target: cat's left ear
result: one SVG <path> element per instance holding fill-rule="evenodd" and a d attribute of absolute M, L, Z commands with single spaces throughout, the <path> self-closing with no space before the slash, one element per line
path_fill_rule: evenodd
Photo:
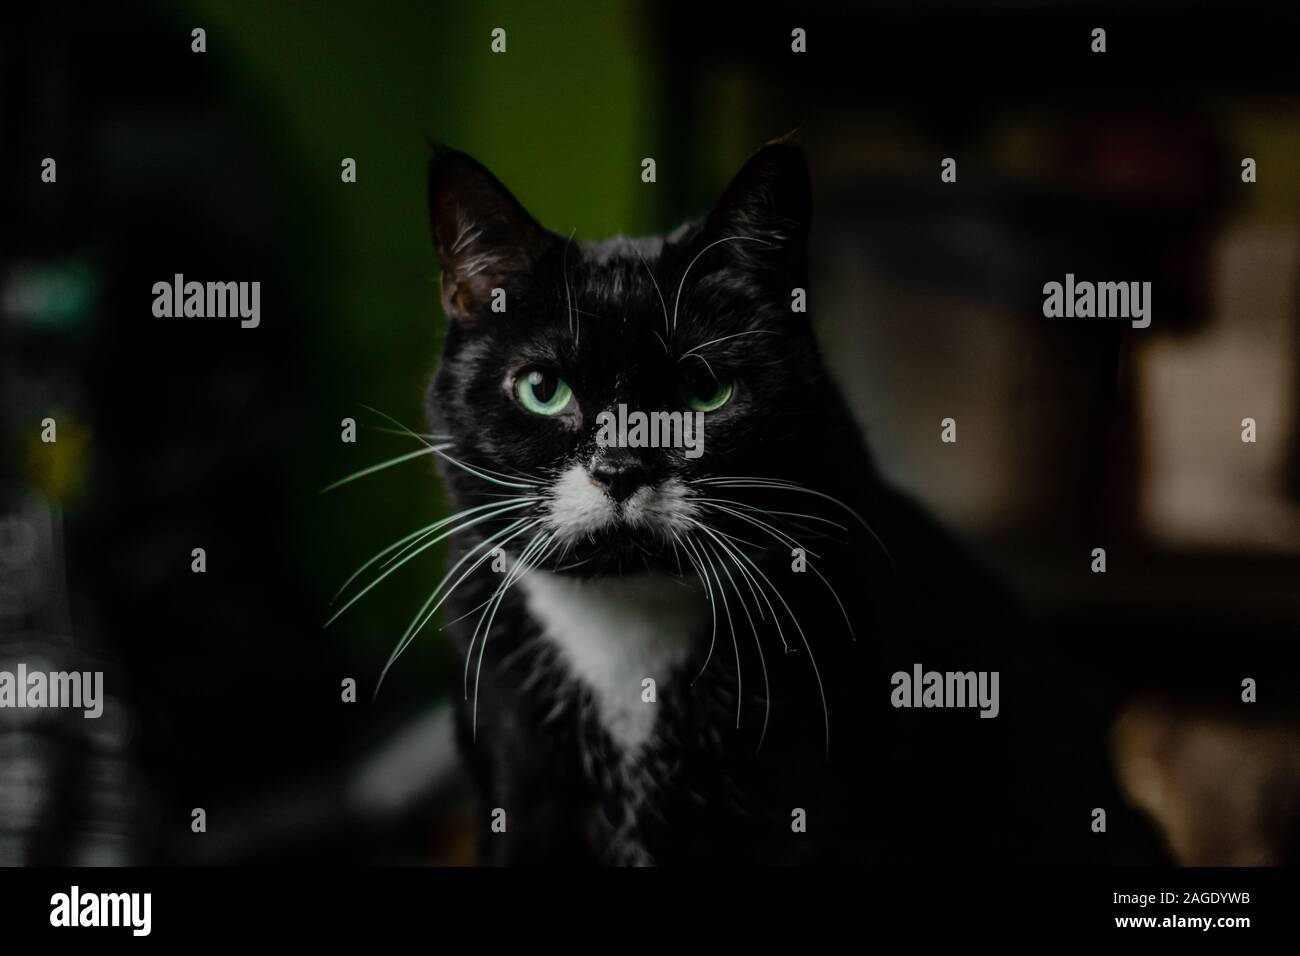
<path fill-rule="evenodd" d="M 511 280 L 529 274 L 551 238 L 496 177 L 474 159 L 458 151 L 438 147 L 430 163 L 428 174 L 428 202 L 433 236 L 442 268 L 441 289 L 444 312 L 454 321 L 465 323 L 486 312 L 494 289 L 508 284 Z"/>
<path fill-rule="evenodd" d="M 763 147 L 749 159 L 728 187 L 706 221 L 702 236 L 706 242 L 724 241 L 731 255 L 758 266 L 777 266 L 787 269 L 801 269 L 805 262 L 807 237 L 811 215 L 811 193 L 808 169 L 802 148 L 787 140 L 779 140 Z"/>

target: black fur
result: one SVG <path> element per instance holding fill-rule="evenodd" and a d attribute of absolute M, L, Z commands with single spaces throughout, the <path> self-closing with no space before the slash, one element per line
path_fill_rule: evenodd
<path fill-rule="evenodd" d="M 770 720 L 759 752 L 766 700 L 753 635 L 733 593 L 739 664 L 720 607 L 717 644 L 705 672 L 692 684 L 710 645 L 708 627 L 676 679 L 660 687 L 656 735 L 640 760 L 626 767 L 594 717 L 586 690 L 570 679 L 513 588 L 507 592 L 484 650 L 475 733 L 467 700 L 458 721 L 463 752 L 481 791 L 483 860 L 493 863 L 763 863 L 841 862 L 984 865 L 1024 860 L 1058 863 L 1144 858 L 1148 838 L 1115 795 L 1098 737 L 1064 713 L 1061 696 L 998 590 L 923 513 L 878 478 L 854 423 L 824 368 L 807 316 L 791 310 L 791 289 L 809 289 L 806 256 L 811 194 L 801 149 L 777 142 L 753 156 L 709 216 L 662 238 L 576 242 L 542 229 L 486 170 L 462 153 L 438 150 L 429 173 L 430 209 L 443 271 L 443 304 L 452 321 L 428 401 L 432 430 L 452 437 L 459 460 L 497 473 L 553 476 L 567 463 L 603 454 L 594 441 L 596 414 L 621 402 L 645 410 L 677 408 L 676 386 L 684 370 L 704 368 L 691 349 L 729 335 L 704 351 L 710 373 L 735 377 L 734 400 L 708 418 L 704 456 L 693 462 L 675 449 L 643 449 L 634 463 L 645 479 L 759 476 L 791 480 L 839 499 L 863 516 L 884 547 L 836 505 L 804 494 L 731 488 L 723 493 L 769 510 L 816 513 L 850 528 L 788 531 L 821 556 L 810 560 L 844 601 L 855 639 L 827 585 L 814 573 L 792 574 L 790 549 L 726 514 L 709 518 L 721 530 L 764 547 L 748 549 L 800 618 L 825 689 L 829 742 L 813 662 L 786 617 L 787 654 L 769 620 L 758 623 L 770 684 Z M 908 710 L 891 707 L 891 674 L 919 662 L 928 669 L 1001 671 L 1001 714 L 981 720 L 975 710 Z M 694 578 L 665 537 L 623 530 L 587 541 L 547 566 L 576 575 L 636 574 L 652 568 Z M 527 413 L 509 395 L 511 376 L 530 364 L 553 369 L 572 386 L 578 405 L 555 419 Z M 484 503 L 504 490 L 450 465 L 442 471 L 460 507 Z M 454 617 L 485 603 L 502 578 L 482 564 L 456 592 Z M 465 549 L 508 522 L 500 517 L 468 532 Z M 464 653 L 479 615 L 471 613 L 454 627 Z M 1108 809 L 1109 833 L 1090 831 L 1094 807 Z M 488 828 L 493 807 L 507 811 L 506 833 Z M 490 311 L 492 288 L 506 290 L 507 312 Z M 791 832 L 796 807 L 807 812 L 807 833 Z M 736 729 L 738 678 L 745 687 Z"/>

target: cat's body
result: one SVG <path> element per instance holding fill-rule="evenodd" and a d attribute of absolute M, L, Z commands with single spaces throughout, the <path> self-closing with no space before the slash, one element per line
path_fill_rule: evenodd
<path fill-rule="evenodd" d="M 1081 747 L 1001 594 L 919 510 L 879 480 L 852 419 L 824 370 L 805 314 L 791 309 L 794 289 L 807 289 L 804 249 L 810 199 L 801 152 L 779 143 L 755 155 L 708 218 L 661 239 L 576 243 L 542 230 L 486 171 L 460 153 L 439 153 L 430 173 L 431 214 L 444 272 L 442 301 L 453 322 L 429 398 L 433 432 L 447 435 L 457 461 L 443 472 L 462 508 L 485 507 L 490 516 L 461 535 L 453 628 L 465 659 L 465 696 L 458 725 L 462 750 L 481 792 L 483 858 L 489 863 L 993 863 L 1024 859 L 1060 862 L 1127 858 L 1126 841 L 1090 829 L 1094 807 L 1125 819 L 1096 746 Z M 683 404 L 708 408 L 703 457 L 692 461 L 680 449 L 608 448 L 597 442 L 596 416 L 620 404 L 649 411 Z M 998 674 L 997 716 L 981 717 L 978 708 L 898 708 L 893 674 L 931 671 Z M 507 560 L 486 560 L 498 546 Z"/>

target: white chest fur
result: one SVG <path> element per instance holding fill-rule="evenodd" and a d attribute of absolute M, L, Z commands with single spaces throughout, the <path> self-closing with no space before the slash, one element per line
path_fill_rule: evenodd
<path fill-rule="evenodd" d="M 660 703 L 644 701 L 643 680 L 654 679 L 657 697 L 677 674 L 691 646 L 709 620 L 708 602 L 694 582 L 655 573 L 587 580 L 534 570 L 520 580 L 527 606 L 576 678 L 591 690 L 604 727 L 630 758 L 652 737 Z"/>

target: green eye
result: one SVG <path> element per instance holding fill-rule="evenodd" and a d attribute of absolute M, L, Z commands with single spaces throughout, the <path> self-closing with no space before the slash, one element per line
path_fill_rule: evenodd
<path fill-rule="evenodd" d="M 710 374 L 701 377 L 684 379 L 679 387 L 679 394 L 687 408 L 695 412 L 710 412 L 720 409 L 730 401 L 734 390 L 734 382 L 729 378 L 715 379 Z"/>
<path fill-rule="evenodd" d="M 534 368 L 526 370 L 516 378 L 515 393 L 521 405 L 527 410 L 535 414 L 553 416 L 564 410 L 572 400 L 572 392 L 568 384 L 553 373 Z"/>

